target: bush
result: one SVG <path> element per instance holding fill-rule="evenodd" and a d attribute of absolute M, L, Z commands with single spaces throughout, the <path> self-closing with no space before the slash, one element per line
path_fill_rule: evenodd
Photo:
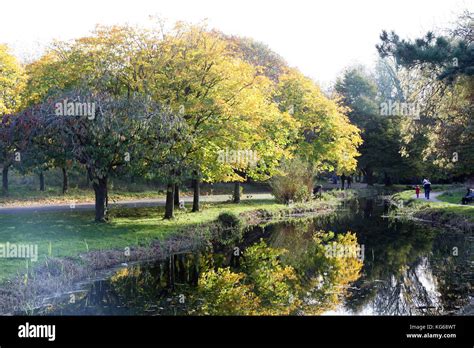
<path fill-rule="evenodd" d="M 217 219 L 219 227 L 218 229 L 217 242 L 223 245 L 229 245 L 234 244 L 240 241 L 242 237 L 243 232 L 242 223 L 238 216 L 232 213 L 227 212 L 223 212 L 219 214 Z"/>
<path fill-rule="evenodd" d="M 273 177 L 270 184 L 274 195 L 277 201 L 281 203 L 287 204 L 291 201 L 296 202 L 304 202 L 311 199 L 313 184 L 313 171 L 309 169 L 307 164 L 299 159 L 294 159 L 284 162 L 280 168 L 280 174 Z"/>

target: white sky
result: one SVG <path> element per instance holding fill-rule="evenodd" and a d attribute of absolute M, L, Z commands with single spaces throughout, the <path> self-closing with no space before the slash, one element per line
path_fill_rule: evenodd
<path fill-rule="evenodd" d="M 290 65 L 298 67 L 304 74 L 325 85 L 333 81 L 344 68 L 357 62 L 371 66 L 377 57 L 375 46 L 382 29 L 394 30 L 403 37 L 416 37 L 431 29 L 448 27 L 463 9 L 473 10 L 474 0 L 283 0 L 74 0 L 43 0 L 39 1 L 15 0 L 0 0 L 0 43 L 7 43 L 12 49 L 14 54 L 24 60 L 39 55 L 45 46 L 54 39 L 70 39 L 86 35 L 98 24 L 128 24 L 148 25 L 150 15 L 156 15 L 166 19 L 169 25 L 178 20 L 196 23 L 206 19 L 209 27 L 221 30 L 225 33 L 251 37 L 264 42 L 286 59 Z"/>

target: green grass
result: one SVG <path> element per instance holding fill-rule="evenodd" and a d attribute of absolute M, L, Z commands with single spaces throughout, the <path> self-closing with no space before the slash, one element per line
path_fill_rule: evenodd
<path fill-rule="evenodd" d="M 3 195 L 0 191 L 0 205 L 23 206 L 34 204 L 68 204 L 72 202 L 81 203 L 89 202 L 93 203 L 95 198 L 93 188 L 84 188 L 70 187 L 67 193 L 63 195 L 61 186 L 46 186 L 45 191 L 40 191 L 37 185 L 14 183 L 10 183 L 8 195 Z M 122 200 L 145 199 L 165 198 L 165 191 L 161 188 L 148 185 L 127 183 L 127 185 L 109 183 L 109 199 L 111 203 Z M 201 195 L 212 194 L 226 194 L 231 195 L 233 191 L 233 184 L 231 184 L 201 185 Z M 269 188 L 261 187 L 254 185 L 244 185 L 244 195 L 259 192 L 267 192 Z M 180 187 L 180 195 L 192 196 L 193 192 L 187 187 Z"/>
<path fill-rule="evenodd" d="M 438 195 L 438 199 L 444 202 L 450 203 L 453 204 L 461 204 L 462 199 L 466 194 L 466 189 L 464 188 L 458 188 L 460 189 L 451 190 L 446 192 L 439 196 Z"/>
<path fill-rule="evenodd" d="M 47 187 L 45 191 L 41 191 L 38 189 L 20 185 L 10 185 L 8 196 L 0 195 L 0 204 L 9 205 L 29 205 L 35 203 L 47 204 L 77 202 L 94 202 L 94 192 L 92 189 L 70 188 L 66 194 L 62 194 L 61 188 L 55 187 Z M 111 202 L 121 200 L 151 198 L 163 198 L 165 194 L 157 189 L 152 189 L 132 191 L 129 189 L 121 189 L 111 189 L 109 193 L 109 198 Z"/>
<path fill-rule="evenodd" d="M 161 239 L 183 228 L 214 221 L 221 212 L 226 211 L 236 214 L 251 210 L 264 209 L 271 211 L 282 209 L 285 205 L 278 204 L 273 200 L 246 200 L 239 204 L 219 203 L 203 205 L 203 211 L 196 213 L 178 211 L 174 220 L 163 220 L 163 207 L 145 208 L 129 208 L 115 209 L 111 211 L 112 220 L 108 223 L 94 223 L 94 212 L 70 212 L 6 214 L 0 216 L 0 243 L 33 244 L 38 245 L 38 263 L 50 256 L 58 257 L 73 256 L 92 250 L 103 250 L 129 247 L 135 245 L 145 245 L 153 240 Z M 0 259 L 0 279 L 4 279 L 18 272 L 24 271 L 27 266 L 25 260 L 15 259 Z"/>
<path fill-rule="evenodd" d="M 452 189 L 454 187 L 459 187 L 459 186 L 452 184 L 432 184 L 431 187 L 432 191 L 443 191 Z M 413 184 L 409 185 L 405 184 L 394 184 L 388 187 L 392 189 L 395 191 L 404 191 L 408 189 L 412 189 L 414 195 L 414 186 Z M 421 191 L 423 191 L 423 186 L 420 182 L 418 185 L 420 186 Z M 376 184 L 375 185 L 375 186 L 380 187 L 385 187 L 384 185 Z"/>

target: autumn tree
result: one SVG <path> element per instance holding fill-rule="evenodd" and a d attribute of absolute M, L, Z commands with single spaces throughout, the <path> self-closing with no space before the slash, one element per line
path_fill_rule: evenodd
<path fill-rule="evenodd" d="M 407 101 L 418 105 L 421 111 L 419 120 L 406 119 L 402 127 L 403 140 L 407 146 L 418 144 L 418 150 L 426 163 L 435 165 L 439 172 L 456 176 L 460 178 L 472 176 L 473 159 L 472 152 L 472 104 L 474 52 L 472 46 L 473 35 L 472 26 L 472 13 L 466 12 L 459 18 L 456 28 L 447 35 L 438 35 L 430 31 L 423 37 L 412 40 L 402 39 L 395 33 L 382 32 L 380 37 L 381 41 L 377 48 L 381 57 L 392 60 L 398 68 L 402 82 L 407 81 L 401 87 Z"/>
<path fill-rule="evenodd" d="M 13 114 L 19 111 L 21 104 L 21 92 L 24 85 L 25 78 L 23 69 L 15 57 L 10 54 L 7 45 L 0 45 L 0 115 L 1 119 L 0 128 L 0 161 L 2 165 L 2 188 L 4 193 L 8 193 L 8 172 L 14 160 L 14 154 L 15 148 L 12 137 L 11 130 L 11 126 L 14 117 Z"/>
<path fill-rule="evenodd" d="M 274 97 L 279 106 L 280 110 L 290 113 L 298 125 L 296 137 L 292 140 L 293 153 L 302 159 L 317 172 L 334 170 L 339 174 L 352 172 L 356 169 L 359 153 L 357 149 L 362 142 L 359 129 L 355 125 L 351 124 L 347 116 L 347 109 L 336 100 L 331 100 L 324 95 L 315 83 L 296 70 L 291 70 L 280 78 L 279 86 L 275 93 Z"/>
<path fill-rule="evenodd" d="M 187 139 L 186 146 L 181 146 L 175 157 L 183 159 L 182 169 L 174 172 L 174 176 L 183 171 L 192 172 L 194 192 L 193 211 L 199 211 L 199 181 L 241 181 L 245 178 L 237 173 L 244 171 L 256 177 L 258 170 L 268 172 L 271 163 L 277 163 L 284 140 L 285 128 L 277 128 L 277 122 L 281 127 L 287 123 L 270 99 L 271 84 L 267 78 L 259 74 L 256 68 L 242 59 L 233 52 L 231 44 L 217 33 L 209 31 L 204 27 L 178 24 L 174 29 L 164 35 L 159 32 L 152 37 L 154 44 L 148 44 L 150 60 L 145 61 L 143 70 L 147 78 L 143 88 L 157 101 L 165 105 L 175 112 L 181 114 L 187 125 Z M 236 150 L 250 150 L 259 152 L 263 164 L 266 158 L 271 158 L 264 166 L 260 165 L 248 171 L 248 162 L 243 169 L 243 162 L 220 161 L 219 153 L 227 149 Z M 169 190 L 176 179 L 170 177 Z M 172 203 L 167 202 L 167 207 Z"/>
<path fill-rule="evenodd" d="M 102 93 L 78 90 L 74 90 L 49 99 L 41 105 L 42 127 L 54 129 L 61 129 L 64 137 L 70 144 L 73 158 L 85 167 L 95 192 L 95 221 L 102 222 L 107 220 L 108 196 L 108 179 L 113 173 L 117 173 L 129 164 L 131 156 L 130 152 L 134 144 L 138 142 L 143 120 L 155 111 L 146 103 L 145 99 L 137 97 L 118 96 Z M 60 111 L 58 107 L 63 104 L 70 106 L 70 111 L 77 110 L 77 105 L 85 105 L 90 113 L 84 114 L 70 114 L 64 110 Z"/>

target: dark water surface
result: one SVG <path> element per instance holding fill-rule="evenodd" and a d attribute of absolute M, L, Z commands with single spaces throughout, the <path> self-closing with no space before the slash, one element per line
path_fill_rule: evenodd
<path fill-rule="evenodd" d="M 355 315 L 431 315 L 472 313 L 472 294 L 474 239 L 470 236 L 424 224 L 386 218 L 387 206 L 379 199 L 356 199 L 345 202 L 336 213 L 327 216 L 279 222 L 247 231 L 243 240 L 240 244 L 174 255 L 165 261 L 124 266 L 116 270 L 112 276 L 84 286 L 79 291 L 51 301 L 37 314 L 54 315 L 182 315 L 203 314 L 202 305 L 211 302 L 215 313 L 225 314 L 229 303 L 238 307 L 235 301 L 226 302 L 219 308 L 223 292 L 216 297 L 213 293 L 199 291 L 199 280 L 203 273 L 222 267 L 229 267 L 233 273 L 245 272 L 250 266 L 243 266 L 247 248 L 263 240 L 268 247 L 287 250 L 278 258 L 282 265 L 290 265 L 296 270 L 306 308 L 297 309 L 291 314 Z M 314 237 L 319 230 L 332 231 L 337 235 L 343 235 L 348 231 L 355 233 L 359 247 L 357 255 L 352 254 L 350 261 L 342 255 L 336 260 L 329 257 L 314 246 Z M 280 298 L 266 301 L 266 308 L 277 307 L 284 300 Z M 249 276 L 245 284 L 252 286 Z"/>

